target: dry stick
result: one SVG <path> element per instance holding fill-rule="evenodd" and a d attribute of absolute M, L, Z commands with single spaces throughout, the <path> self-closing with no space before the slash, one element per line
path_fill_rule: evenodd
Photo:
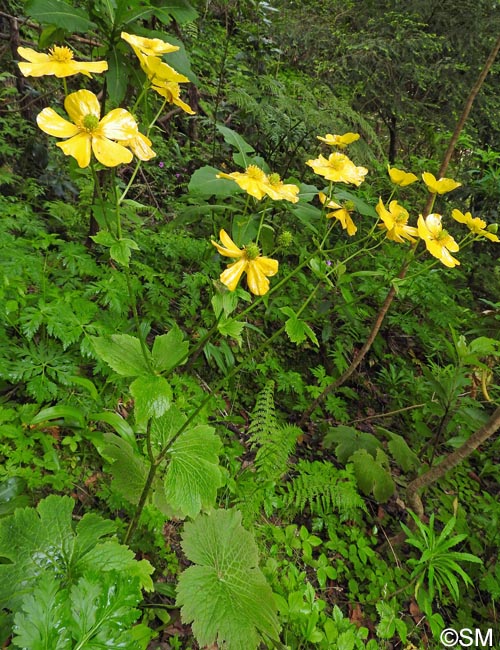
<path fill-rule="evenodd" d="M 441 478 L 451 469 L 456 466 L 473 453 L 477 448 L 497 431 L 500 427 L 500 407 L 498 407 L 491 416 L 489 420 L 477 431 L 460 447 L 453 452 L 444 457 L 441 463 L 435 466 L 409 483 L 406 492 L 408 506 L 422 519 L 424 512 L 422 502 L 418 493 L 422 489 L 430 485 Z"/>
<path fill-rule="evenodd" d="M 342 385 L 354 372 L 368 352 L 379 331 L 385 317 L 396 294 L 396 288 L 394 284 L 390 289 L 373 325 L 372 329 L 365 343 L 348 368 L 339 378 L 327 386 L 306 411 L 299 422 L 299 426 L 303 426 L 306 420 L 317 406 L 333 391 Z M 450 140 L 440 168 L 438 177 L 443 177 L 447 169 L 457 141 L 470 112 L 474 101 L 500 49 L 500 36 L 490 53 L 480 74 L 469 95 L 460 118 Z M 434 195 L 430 194 L 422 216 L 427 216 L 433 204 Z M 397 277 L 402 280 L 405 276 L 409 265 L 408 259 L 403 265 Z"/>

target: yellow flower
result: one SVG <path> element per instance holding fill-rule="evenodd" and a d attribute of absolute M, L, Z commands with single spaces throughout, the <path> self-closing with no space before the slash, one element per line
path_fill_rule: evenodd
<path fill-rule="evenodd" d="M 422 175 L 422 178 L 428 189 L 432 193 L 443 194 L 451 191 L 462 185 L 460 183 L 448 178 L 441 178 L 437 180 L 434 175 L 428 172 L 424 172 Z"/>
<path fill-rule="evenodd" d="M 191 108 L 191 107 L 180 99 L 180 87 L 178 83 L 166 81 L 160 84 L 153 83 L 152 89 L 165 98 L 168 102 L 178 106 L 187 113 L 192 115 L 196 113 Z"/>
<path fill-rule="evenodd" d="M 59 78 L 67 77 L 80 73 L 85 75 L 90 78 L 92 73 L 100 73 L 108 70 L 108 65 L 106 61 L 86 62 L 78 62 L 73 59 L 73 53 L 71 49 L 65 46 L 53 46 L 47 54 L 37 52 L 31 48 L 19 47 L 17 51 L 20 56 L 29 63 L 23 62 L 18 63 L 20 69 L 23 75 L 37 77 L 48 75 L 54 75 Z"/>
<path fill-rule="evenodd" d="M 147 56 L 161 56 L 162 54 L 171 53 L 179 50 L 180 48 L 162 40 L 157 38 L 147 38 L 129 34 L 125 32 L 121 32 L 121 38 L 125 40 L 135 51 L 137 50 Z"/>
<path fill-rule="evenodd" d="M 65 154 L 74 157 L 81 168 L 87 167 L 90 162 L 92 151 L 99 162 L 108 167 L 113 167 L 121 163 L 130 163 L 133 157 L 132 152 L 122 143 L 131 141 L 141 137 L 135 120 L 129 112 L 121 108 L 110 111 L 104 118 L 100 120 L 100 106 L 96 95 L 87 90 L 81 90 L 67 96 L 64 103 L 65 108 L 72 122 L 61 117 L 51 108 L 46 108 L 37 115 L 37 122 L 42 131 L 56 137 L 67 138 L 64 142 L 57 144 Z M 141 142 L 146 142 L 147 138 Z"/>
<path fill-rule="evenodd" d="M 344 148 L 348 145 L 356 141 L 360 138 L 359 134 L 350 132 L 343 135 L 336 135 L 328 134 L 324 137 L 320 136 L 317 136 L 318 139 L 327 144 L 332 146 L 336 146 L 340 148 Z"/>
<path fill-rule="evenodd" d="M 147 56 L 137 50 L 136 55 L 138 56 L 141 67 L 153 85 L 160 85 L 166 82 L 173 82 L 178 83 L 189 82 L 189 79 L 185 76 L 179 73 L 173 68 L 164 62 L 159 57 L 153 56 Z"/>
<path fill-rule="evenodd" d="M 347 203 L 344 207 L 329 199 L 323 192 L 319 192 L 318 196 L 322 204 L 327 208 L 334 210 L 326 214 L 326 218 L 335 218 L 340 221 L 343 229 L 346 229 L 349 236 L 353 236 L 357 232 L 357 228 L 350 215 Z"/>
<path fill-rule="evenodd" d="M 401 170 L 397 168 L 388 166 L 388 171 L 391 181 L 395 184 L 404 187 L 409 185 L 418 180 L 418 178 L 415 174 Z"/>
<path fill-rule="evenodd" d="M 404 243 L 404 239 L 415 242 L 414 236 L 418 235 L 417 228 L 413 227 L 407 225 L 409 215 L 408 211 L 395 200 L 391 201 L 389 205 L 389 210 L 386 209 L 380 197 L 376 207 L 376 211 L 383 222 L 379 227 L 388 229 L 386 235 L 390 240 L 400 243 Z"/>
<path fill-rule="evenodd" d="M 295 203 L 299 201 L 299 197 L 297 195 L 300 191 L 299 187 L 293 184 L 284 184 L 280 178 L 279 174 L 273 173 L 267 177 L 268 184 L 265 191 L 270 198 L 274 200 L 286 200 L 290 202 Z"/>
<path fill-rule="evenodd" d="M 221 172 L 216 175 L 217 178 L 223 178 L 233 180 L 245 191 L 252 196 L 260 200 L 266 195 L 269 186 L 267 177 L 264 171 L 255 165 L 249 165 L 245 172 L 233 172 L 229 174 Z"/>
<path fill-rule="evenodd" d="M 246 272 L 249 290 L 256 295 L 263 295 L 267 293 L 269 289 L 269 282 L 268 278 L 277 274 L 279 265 L 278 261 L 267 257 L 260 256 L 258 247 L 254 244 L 250 244 L 242 249 L 239 249 L 224 230 L 221 230 L 219 236 L 222 243 L 222 246 L 214 241 L 211 242 L 217 249 L 220 254 L 224 256 L 237 259 L 236 261 L 228 265 L 227 269 L 220 275 L 221 282 L 227 286 L 230 291 L 235 290 L 243 273 Z"/>
<path fill-rule="evenodd" d="M 321 155 L 316 159 L 307 161 L 306 164 L 312 167 L 316 173 L 333 182 L 351 183 L 358 186 L 364 181 L 364 177 L 368 172 L 367 168 L 355 166 L 353 162 L 345 155 L 341 153 L 331 153 L 327 160 Z"/>
<path fill-rule="evenodd" d="M 442 215 L 432 213 L 428 215 L 425 219 L 420 215 L 418 221 L 418 234 L 425 242 L 428 251 L 446 266 L 451 268 L 461 263 L 451 255 L 449 251 L 456 252 L 459 250 L 459 246 L 451 236 L 443 228 L 441 223 Z"/>
<path fill-rule="evenodd" d="M 457 209 L 452 210 L 452 216 L 457 222 L 465 224 L 469 229 L 472 232 L 477 235 L 483 236 L 495 242 L 500 242 L 498 236 L 486 230 L 487 223 L 478 217 L 473 218 L 470 212 L 464 214 Z"/>

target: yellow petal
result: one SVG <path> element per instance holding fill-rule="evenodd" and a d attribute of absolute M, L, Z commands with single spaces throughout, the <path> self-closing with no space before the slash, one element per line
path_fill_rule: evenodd
<path fill-rule="evenodd" d="M 417 176 L 412 173 L 404 171 L 394 167 L 388 167 L 388 170 L 390 178 L 393 183 L 403 187 L 407 186 L 418 180 Z"/>
<path fill-rule="evenodd" d="M 64 106 L 72 121 L 77 124 L 81 123 L 84 117 L 88 115 L 93 115 L 100 119 L 100 104 L 95 94 L 87 90 L 83 89 L 70 94 L 65 98 Z"/>
<path fill-rule="evenodd" d="M 230 265 L 227 268 L 220 276 L 220 281 L 227 286 L 230 291 L 234 291 L 236 288 L 240 279 L 248 264 L 248 260 L 243 257 Z"/>
<path fill-rule="evenodd" d="M 219 234 L 219 237 L 222 242 L 223 246 L 212 240 L 210 241 L 217 249 L 221 255 L 233 258 L 239 258 L 244 255 L 244 251 L 238 248 L 234 243 L 225 230 L 222 229 Z"/>
<path fill-rule="evenodd" d="M 134 118 L 129 112 L 122 108 L 118 108 L 110 111 L 99 123 L 99 132 L 107 138 L 115 140 L 126 140 L 135 137 L 138 133 L 138 125 Z"/>
<path fill-rule="evenodd" d="M 190 106 L 181 100 L 179 96 L 180 89 L 179 88 L 179 84 L 174 82 L 165 82 L 161 85 L 153 85 L 152 89 L 165 98 L 169 102 L 180 107 L 186 112 L 192 115 L 196 112 L 192 110 Z"/>
<path fill-rule="evenodd" d="M 136 48 L 146 55 L 159 55 L 174 52 L 180 49 L 180 48 L 162 40 L 157 38 L 152 39 L 126 33 L 127 32 L 121 32 L 121 38 L 131 45 L 134 48 Z"/>
<path fill-rule="evenodd" d="M 428 172 L 423 172 L 422 177 L 430 192 L 433 193 L 443 194 L 453 190 L 462 185 L 460 183 L 448 178 L 441 178 L 437 180 L 434 175 Z"/>
<path fill-rule="evenodd" d="M 36 118 L 39 128 L 47 134 L 57 137 L 65 138 L 72 137 L 78 134 L 80 130 L 76 125 L 63 118 L 59 115 L 51 108 L 47 107 L 40 112 Z"/>
<path fill-rule="evenodd" d="M 264 256 L 260 256 L 253 260 L 253 264 L 257 266 L 262 273 L 269 277 L 275 276 L 278 272 L 279 266 L 279 261 Z"/>
<path fill-rule="evenodd" d="M 85 168 L 90 164 L 91 154 L 91 135 L 85 132 L 82 132 L 68 140 L 57 144 L 67 156 L 69 155 L 75 158 L 80 168 Z"/>
<path fill-rule="evenodd" d="M 157 155 L 151 148 L 151 141 L 144 135 L 139 132 L 138 131 L 134 138 L 125 141 L 121 141 L 120 144 L 129 148 L 130 148 L 136 157 L 143 161 L 147 161 L 151 159 Z"/>
<path fill-rule="evenodd" d="M 188 78 L 178 72 L 170 66 L 162 61 L 159 57 L 153 56 L 147 56 L 143 57 L 139 57 L 141 64 L 141 66 L 153 84 L 160 85 L 160 82 L 189 82 Z"/>
<path fill-rule="evenodd" d="M 73 73 L 72 71 L 67 75 L 56 74 L 56 76 L 69 76 L 69 74 L 75 74 L 75 72 L 83 74 L 89 77 L 91 77 L 90 73 L 100 73 L 104 72 L 108 70 L 108 63 L 104 61 L 97 61 L 93 62 L 72 62 Z"/>
<path fill-rule="evenodd" d="M 40 53 L 36 51 L 31 48 L 22 47 L 18 47 L 17 51 L 20 56 L 31 63 L 41 63 L 45 62 L 50 59 L 49 55 L 45 53 Z"/>
<path fill-rule="evenodd" d="M 257 260 L 248 261 L 247 274 L 247 280 L 249 291 L 255 295 L 263 295 L 269 291 L 269 281 L 260 266 L 256 264 Z"/>
<path fill-rule="evenodd" d="M 133 155 L 131 151 L 122 145 L 114 142 L 103 137 L 97 136 L 92 136 L 92 149 L 97 160 L 102 164 L 108 167 L 113 167 L 123 163 L 129 163 L 133 160 Z"/>

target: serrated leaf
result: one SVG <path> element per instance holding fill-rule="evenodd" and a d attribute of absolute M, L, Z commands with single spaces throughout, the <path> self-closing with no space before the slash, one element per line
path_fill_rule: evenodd
<path fill-rule="evenodd" d="M 377 432 L 387 435 L 390 439 L 388 443 L 388 448 L 397 464 L 406 472 L 419 467 L 421 463 L 419 458 L 410 448 L 402 436 L 394 433 L 382 427 L 376 427 Z"/>
<path fill-rule="evenodd" d="M 100 453 L 105 458 L 111 461 L 111 465 L 110 472 L 113 478 L 112 486 L 131 503 L 137 505 L 143 490 L 149 470 L 149 464 L 144 457 L 139 454 L 136 449 L 120 437 L 110 433 L 106 433 L 103 437 L 105 444 Z"/>
<path fill-rule="evenodd" d="M 72 650 L 73 645 L 69 628 L 72 618 L 68 600 L 68 593 L 66 589 L 62 589 L 58 580 L 51 574 L 42 576 L 37 586 L 33 590 L 31 594 L 27 594 L 22 603 L 21 610 L 16 613 L 15 618 L 14 636 L 12 642 L 15 647 L 33 650 Z"/>
<path fill-rule="evenodd" d="M 314 332 L 306 322 L 298 318 L 294 311 L 288 307 L 283 307 L 279 309 L 289 317 L 285 324 L 285 330 L 288 336 L 293 343 L 300 344 L 308 338 L 316 345 L 320 345 Z"/>
<path fill-rule="evenodd" d="M 100 230 L 97 234 L 90 237 L 94 242 L 100 245 L 107 247 L 111 247 L 116 241 L 115 237 L 107 230 Z"/>
<path fill-rule="evenodd" d="M 325 436 L 323 442 L 323 446 L 330 449 L 336 442 L 335 453 L 337 458 L 340 462 L 345 463 L 349 460 L 353 453 L 360 449 L 367 450 L 374 458 L 377 451 L 380 447 L 380 442 L 371 434 L 359 431 L 351 426 L 341 425 L 331 428 Z"/>
<path fill-rule="evenodd" d="M 183 333 L 177 325 L 175 325 L 168 333 L 156 337 L 154 341 L 152 352 L 153 365 L 156 371 L 161 372 L 167 372 L 180 365 L 186 361 L 189 348 L 188 342 L 184 340 Z"/>
<path fill-rule="evenodd" d="M 199 197 L 208 198 L 214 196 L 220 198 L 226 198 L 232 196 L 240 191 L 239 187 L 232 180 L 228 180 L 223 178 L 219 179 L 215 176 L 221 171 L 211 166 L 205 166 L 196 170 L 191 177 L 188 187 L 190 193 Z M 207 210 L 211 208 L 207 205 Z M 223 207 L 227 210 L 227 205 Z"/>
<path fill-rule="evenodd" d="M 158 418 L 154 418 L 151 422 L 151 443 L 153 450 L 158 451 L 158 452 L 164 448 L 175 434 L 182 428 L 187 418 L 177 407 L 173 404 L 169 410 L 162 416 Z"/>
<path fill-rule="evenodd" d="M 372 455 L 364 449 L 359 449 L 349 458 L 353 462 L 356 479 L 359 487 L 367 495 L 372 493 L 376 500 L 381 503 L 386 502 L 394 493 L 395 489 L 395 485 L 390 473 L 382 464 L 387 458 L 381 449 L 377 449 L 377 457 L 374 459 Z"/>
<path fill-rule="evenodd" d="M 11 477 L 4 480 L 0 481 L 0 517 L 10 514 L 17 508 L 27 506 L 30 502 L 30 497 L 24 493 L 26 486 L 26 481 L 20 477 Z"/>
<path fill-rule="evenodd" d="M 183 535 L 182 547 L 188 559 L 196 564 L 181 573 L 178 585 L 177 605 L 182 606 L 181 614 L 183 622 L 192 623 L 193 632 L 200 646 L 215 644 L 228 650 L 252 650 L 259 646 L 261 634 L 278 641 L 279 625 L 276 614 L 276 607 L 271 590 L 258 566 L 258 552 L 254 537 L 241 526 L 241 513 L 234 510 L 216 510 L 207 515 L 201 515 L 192 523 L 187 523 Z"/>
<path fill-rule="evenodd" d="M 169 462 L 164 482 L 166 500 L 175 510 L 179 510 L 186 516 L 195 517 L 201 510 L 212 507 L 215 502 L 218 488 L 222 485 L 222 477 L 218 462 L 218 456 L 221 446 L 221 440 L 215 435 L 213 427 L 203 425 L 198 425 L 192 429 L 184 431 L 172 445 L 169 451 Z"/>
<path fill-rule="evenodd" d="M 76 8 L 61 0 L 29 0 L 25 6 L 25 10 L 28 15 L 43 24 L 52 24 L 64 29 L 68 32 L 86 32 L 91 30 L 95 27 L 95 23 L 90 20 L 87 13 L 83 9 Z"/>
<path fill-rule="evenodd" d="M 123 376 L 130 377 L 149 374 L 150 370 L 144 357 L 139 339 L 133 336 L 125 334 L 115 334 L 108 337 L 90 337 L 97 356 L 110 366 L 114 371 Z"/>
<path fill-rule="evenodd" d="M 123 238 L 111 245 L 109 254 L 111 258 L 116 261 L 123 266 L 128 267 L 129 265 L 132 250 L 140 250 L 137 244 L 133 239 Z"/>
<path fill-rule="evenodd" d="M 148 375 L 146 376 L 141 376 L 134 380 L 130 386 L 130 392 L 135 400 L 134 410 L 135 418 L 139 428 L 143 428 L 152 417 L 160 417 L 170 408 L 172 397 L 172 390 L 170 385 L 164 377 L 155 375 Z"/>
<path fill-rule="evenodd" d="M 233 319 L 223 319 L 218 322 L 217 327 L 218 330 L 222 335 L 231 337 L 238 341 L 241 346 L 242 343 L 242 338 L 241 334 L 246 324 L 245 322 L 237 321 Z"/>
<path fill-rule="evenodd" d="M 74 531 L 72 523 L 73 498 L 51 495 L 39 503 L 36 509 L 32 508 L 17 509 L 14 514 L 0 520 L 0 557 L 7 559 L 8 563 L 0 563 L 0 606 L 18 611 L 25 596 L 31 593 L 42 575 L 52 575 L 69 584 L 77 580 L 85 571 L 98 570 L 104 573 L 112 568 L 140 576 L 146 588 L 152 584 L 147 572 L 151 573 L 153 569 L 147 562 L 143 565 L 135 560 L 132 551 L 112 540 L 114 557 L 119 559 L 118 565 L 113 564 L 113 558 L 107 556 L 108 542 L 101 539 L 115 532 L 116 524 L 93 513 L 86 514 L 78 523 Z"/>
<path fill-rule="evenodd" d="M 138 578 L 140 586 L 147 591 L 151 591 L 154 589 L 151 575 L 154 571 L 154 567 L 146 559 L 136 561 L 134 552 L 127 547 L 114 540 L 107 540 L 91 549 L 84 557 L 84 561 L 79 565 L 82 571 L 86 575 L 91 571 L 106 572 L 113 571 L 120 572 L 129 577 L 134 577 Z"/>

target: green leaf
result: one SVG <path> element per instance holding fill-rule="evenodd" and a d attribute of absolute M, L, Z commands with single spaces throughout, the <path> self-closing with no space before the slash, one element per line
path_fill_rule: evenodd
<path fill-rule="evenodd" d="M 144 357 L 139 339 L 135 337 L 125 334 L 115 334 L 108 337 L 90 337 L 94 348 L 98 357 L 106 363 L 116 372 L 120 375 L 131 377 L 141 375 L 149 374 L 150 370 Z"/>
<path fill-rule="evenodd" d="M 354 470 L 357 482 L 361 490 L 367 495 L 372 493 L 378 502 L 383 503 L 387 501 L 394 493 L 395 489 L 395 485 L 390 473 L 383 465 L 387 459 L 384 453 L 381 449 L 377 449 L 377 454 L 375 460 L 369 452 L 364 449 L 358 449 L 350 458 L 354 465 Z"/>
<path fill-rule="evenodd" d="M 112 426 L 122 439 L 135 449 L 137 448 L 137 444 L 134 431 L 127 421 L 117 413 L 108 411 L 98 413 L 89 415 L 90 420 L 103 422 Z"/>
<path fill-rule="evenodd" d="M 136 242 L 127 238 L 123 238 L 113 244 L 110 248 L 110 257 L 117 262 L 123 266 L 128 267 L 129 265 L 132 250 L 139 250 L 139 247 Z"/>
<path fill-rule="evenodd" d="M 218 322 L 217 327 L 218 331 L 224 336 L 229 336 L 237 340 L 240 345 L 242 344 L 242 338 L 241 334 L 246 324 L 245 322 L 237 321 L 233 319 L 223 319 Z"/>
<path fill-rule="evenodd" d="M 59 405 L 43 409 L 36 415 L 32 418 L 30 424 L 34 425 L 55 420 L 64 420 L 67 426 L 75 426 L 81 428 L 85 427 L 85 416 L 80 408 L 67 405 Z"/>
<path fill-rule="evenodd" d="M 212 507 L 215 502 L 218 488 L 222 485 L 222 477 L 218 462 L 218 456 L 221 446 L 221 440 L 215 435 L 213 427 L 203 425 L 199 425 L 191 429 L 183 432 L 172 445 L 169 451 L 169 462 L 164 481 L 166 499 L 173 508 L 181 512 L 186 516 L 195 517 L 201 510 Z"/>
<path fill-rule="evenodd" d="M 32 650 L 72 650 L 73 646 L 70 630 L 71 621 L 72 617 L 68 600 L 68 593 L 66 589 L 62 589 L 60 584 L 54 575 L 47 574 L 42 576 L 37 586 L 33 589 L 33 593 L 25 596 L 22 605 L 22 610 L 15 615 L 15 635 L 13 639 L 14 646 L 20 648 L 28 648 Z"/>
<path fill-rule="evenodd" d="M 406 442 L 401 436 L 377 425 L 376 430 L 379 433 L 387 435 L 390 439 L 388 443 L 388 448 L 397 464 L 406 472 L 419 467 L 421 463 L 419 457 L 410 448 Z"/>
<path fill-rule="evenodd" d="M 90 237 L 94 242 L 98 244 L 106 247 L 110 247 L 114 245 L 116 241 L 115 237 L 107 230 L 100 230 L 97 234 Z"/>
<path fill-rule="evenodd" d="M 198 12 L 185 0 L 169 0 L 166 2 L 162 0 L 160 7 L 154 7 L 153 13 L 159 20 L 165 24 L 169 24 L 172 17 L 180 25 L 197 20 Z"/>
<path fill-rule="evenodd" d="M 52 24 L 64 29 L 68 32 L 86 32 L 91 30 L 96 26 L 90 19 L 84 10 L 76 8 L 61 0 L 29 0 L 25 5 L 25 10 L 28 15 L 43 24 Z"/>
<path fill-rule="evenodd" d="M 189 348 L 188 342 L 184 340 L 183 333 L 177 325 L 175 325 L 168 333 L 156 337 L 153 346 L 152 353 L 153 365 L 156 371 L 161 372 L 166 372 L 186 362 Z"/>
<path fill-rule="evenodd" d="M 237 184 L 234 181 L 223 178 L 219 179 L 215 176 L 221 171 L 211 166 L 205 166 L 196 170 L 191 177 L 188 187 L 190 193 L 198 197 L 209 198 L 213 196 L 220 198 L 224 198 L 229 197 L 241 191 Z M 211 206 L 207 206 L 208 211 Z"/>
<path fill-rule="evenodd" d="M 359 431 L 352 427 L 343 425 L 339 425 L 330 429 L 324 438 L 323 446 L 330 449 L 336 442 L 335 453 L 337 458 L 340 462 L 345 463 L 349 460 L 353 453 L 360 449 L 367 450 L 374 458 L 377 451 L 380 447 L 380 443 L 374 435 L 368 433 Z"/>
<path fill-rule="evenodd" d="M 217 129 L 222 135 L 225 142 L 235 148 L 239 152 L 241 161 L 243 167 L 247 167 L 250 163 L 248 157 L 246 154 L 255 152 L 255 149 L 250 145 L 237 133 L 231 129 L 218 123 L 217 125 Z"/>
<path fill-rule="evenodd" d="M 0 517 L 10 514 L 17 508 L 23 507 L 28 505 L 30 501 L 30 497 L 24 493 L 26 488 L 26 481 L 22 478 L 14 476 L 0 481 Z"/>
<path fill-rule="evenodd" d="M 297 344 L 301 343 L 308 338 L 316 345 L 319 346 L 319 343 L 315 334 L 308 324 L 304 321 L 298 318 L 294 311 L 288 307 L 283 307 L 279 309 L 289 317 L 285 325 L 285 329 L 291 341 Z"/>
<path fill-rule="evenodd" d="M 25 596 L 31 594 L 42 575 L 51 575 L 68 584 L 76 582 L 82 575 L 92 571 L 106 572 L 114 570 L 137 576 L 145 588 L 152 588 L 151 574 L 154 568 L 146 561 L 137 562 L 132 551 L 113 540 L 101 540 L 116 531 L 116 523 L 102 518 L 94 513 L 86 513 L 73 530 L 72 517 L 74 502 L 70 497 L 51 495 L 39 503 L 36 509 L 32 508 L 17 509 L 14 514 L 0 520 L 0 557 L 8 561 L 0 564 L 0 608 L 5 607 L 18 611 Z"/>
<path fill-rule="evenodd" d="M 112 463 L 110 470 L 113 480 L 112 484 L 114 488 L 128 500 L 132 504 L 137 505 L 143 490 L 149 470 L 149 462 L 141 455 L 131 445 L 121 438 L 111 433 L 108 433 L 103 436 L 105 443 L 104 447 L 100 450 L 101 455 Z"/>
<path fill-rule="evenodd" d="M 130 391 L 135 401 L 134 413 L 136 421 L 139 427 L 143 427 L 152 417 L 161 417 L 170 408 L 172 397 L 172 390 L 170 385 L 164 377 L 153 375 L 137 377 L 130 386 Z"/>
<path fill-rule="evenodd" d="M 234 510 L 216 510 L 207 515 L 200 515 L 194 522 L 185 524 L 182 546 L 187 558 L 196 565 L 190 567 L 181 574 L 178 585 L 177 605 L 182 606 L 181 613 L 183 622 L 192 624 L 193 633 L 200 646 L 215 644 L 228 650 L 252 650 L 258 647 L 262 634 L 276 641 L 279 637 L 279 626 L 272 592 L 258 566 L 258 552 L 254 537 L 241 526 L 241 513 Z"/>

